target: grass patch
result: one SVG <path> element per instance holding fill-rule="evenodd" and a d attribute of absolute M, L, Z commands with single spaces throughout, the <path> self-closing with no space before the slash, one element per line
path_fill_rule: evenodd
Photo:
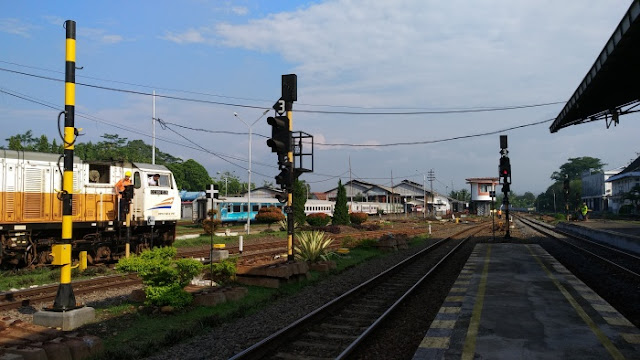
<path fill-rule="evenodd" d="M 254 234 L 246 235 L 248 234 L 240 234 L 237 236 L 213 236 L 213 243 L 223 243 L 227 244 L 232 243 L 237 243 L 239 235 L 242 235 L 245 243 L 249 242 L 252 238 L 258 238 L 273 237 L 273 241 L 286 239 L 286 232 L 278 231 L 278 232 Z M 187 247 L 208 246 L 211 240 L 211 235 L 204 234 L 196 238 L 180 240 L 173 242 L 173 246 L 177 248 Z M 224 230 L 218 230 L 218 232 L 222 232 Z"/>
<path fill-rule="evenodd" d="M 7 291 L 13 288 L 27 288 L 33 285 L 43 285 L 60 283 L 60 268 L 51 266 L 32 269 L 4 270 L 0 271 L 0 291 Z M 106 267 L 92 267 L 82 273 L 75 269 L 72 270 L 72 280 L 91 278 L 96 276 L 113 274 L 116 272 Z"/>
<path fill-rule="evenodd" d="M 179 224 L 176 228 L 176 233 L 179 237 L 179 235 L 198 233 L 203 233 L 203 228 L 201 224 Z"/>
<path fill-rule="evenodd" d="M 123 311 L 122 315 L 107 321 L 111 333 L 103 338 L 106 351 L 98 359 L 137 359 L 156 353 L 162 348 L 172 346 L 189 339 L 209 329 L 240 317 L 254 313 L 275 299 L 293 291 L 286 286 L 280 289 L 274 289 L 255 287 L 249 287 L 249 293 L 242 300 L 235 302 L 227 302 L 214 307 L 194 307 L 171 315 L 157 314 L 145 314 L 137 312 L 137 308 L 130 304 L 125 304 L 107 309 L 103 309 L 98 313 L 105 313 L 111 311 Z"/>

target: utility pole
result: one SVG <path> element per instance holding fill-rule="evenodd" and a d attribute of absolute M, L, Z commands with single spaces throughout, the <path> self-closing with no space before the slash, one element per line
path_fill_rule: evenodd
<path fill-rule="evenodd" d="M 395 214 L 394 199 L 394 189 L 393 176 L 393 172 L 391 169 L 391 209 L 394 214 Z"/>
<path fill-rule="evenodd" d="M 152 102 L 152 164 L 155 164 L 155 150 L 156 130 L 155 132 L 156 113 L 155 108 L 156 110 L 155 103 L 155 90 L 153 91 Z"/>
<path fill-rule="evenodd" d="M 433 210 L 432 216 L 435 215 L 435 203 L 433 189 L 433 182 L 435 179 L 435 173 L 433 169 L 430 169 L 428 173 L 430 184 L 430 189 L 432 202 Z"/>
<path fill-rule="evenodd" d="M 353 186 L 352 179 L 351 166 L 350 155 L 348 159 L 349 161 L 349 168 L 350 186 L 350 200 L 349 213 L 353 212 L 352 211 L 353 201 Z"/>

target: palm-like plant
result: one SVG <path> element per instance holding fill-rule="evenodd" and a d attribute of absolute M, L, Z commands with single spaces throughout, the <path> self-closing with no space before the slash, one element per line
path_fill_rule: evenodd
<path fill-rule="evenodd" d="M 295 248 L 295 258 L 301 260 L 311 262 L 316 262 L 321 260 L 326 261 L 333 253 L 329 251 L 330 246 L 333 240 L 326 236 L 325 232 L 319 231 L 313 231 L 309 232 L 300 232 L 296 237 L 298 244 Z"/>

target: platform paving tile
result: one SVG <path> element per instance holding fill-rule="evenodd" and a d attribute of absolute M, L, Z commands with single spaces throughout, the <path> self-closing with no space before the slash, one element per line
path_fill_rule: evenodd
<path fill-rule="evenodd" d="M 445 301 L 414 355 L 415 360 L 430 359 L 574 359 L 588 360 L 610 358 L 640 358 L 640 331 L 539 246 L 519 244 L 479 244 L 474 251 L 475 255 L 468 259 L 465 269 L 472 271 L 463 289 L 458 278 L 447 299 L 461 302 Z"/>

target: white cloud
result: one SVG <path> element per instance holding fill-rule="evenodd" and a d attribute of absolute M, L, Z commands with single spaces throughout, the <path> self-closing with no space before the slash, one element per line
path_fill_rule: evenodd
<path fill-rule="evenodd" d="M 164 36 L 161 37 L 162 39 L 174 42 L 179 44 L 190 43 L 202 43 L 207 42 L 201 30 L 190 29 L 186 31 L 181 33 L 166 32 Z"/>
<path fill-rule="evenodd" d="M 120 35 L 113 34 L 109 34 L 105 29 L 80 27 L 77 32 L 78 36 L 90 39 L 92 41 L 107 44 L 115 44 L 124 41 L 124 38 Z"/>
<path fill-rule="evenodd" d="M 103 36 L 102 37 L 102 42 L 114 44 L 123 41 L 123 37 L 119 35 L 105 35 Z"/>
<path fill-rule="evenodd" d="M 355 2 L 346 0 L 335 0 L 312 5 L 304 9 L 274 14 L 242 24 L 221 23 L 215 27 L 219 41 L 223 45 L 265 52 L 278 52 L 295 67 L 296 74 L 304 76 L 305 90 L 318 96 L 325 85 L 345 84 L 349 89 L 341 88 L 340 97 L 365 93 L 379 107 L 382 101 L 398 105 L 398 97 L 388 98 L 387 93 L 397 88 L 414 89 L 413 93 L 405 91 L 405 103 L 411 103 L 430 95 L 426 105 L 453 105 L 472 102 L 484 104 L 499 98 L 503 101 L 523 101 L 510 87 L 514 82 L 547 93 L 553 100 L 569 91 L 556 87 L 559 79 L 575 78 L 596 55 L 581 54 L 574 49 L 584 49 L 586 43 L 600 49 L 610 31 L 603 33 L 599 27 L 607 16 L 617 18 L 622 15 L 581 10 L 582 1 L 555 2 L 550 0 L 517 2 L 503 0 L 467 1 L 441 1 L 407 0 L 390 2 L 376 1 Z M 556 55 L 560 52 L 567 54 L 561 58 Z M 603 11 L 609 6 L 601 4 Z M 576 60 L 582 67 L 576 68 Z"/>
<path fill-rule="evenodd" d="M 239 15 L 244 16 L 242 15 L 247 15 L 249 11 L 247 7 L 241 6 L 236 6 L 231 8 L 231 11 L 236 14 Z"/>
<path fill-rule="evenodd" d="M 27 38 L 31 38 L 31 31 L 37 27 L 29 23 L 26 23 L 21 20 L 14 18 L 2 18 L 0 21 L 0 32 L 3 32 L 20 36 Z"/>

